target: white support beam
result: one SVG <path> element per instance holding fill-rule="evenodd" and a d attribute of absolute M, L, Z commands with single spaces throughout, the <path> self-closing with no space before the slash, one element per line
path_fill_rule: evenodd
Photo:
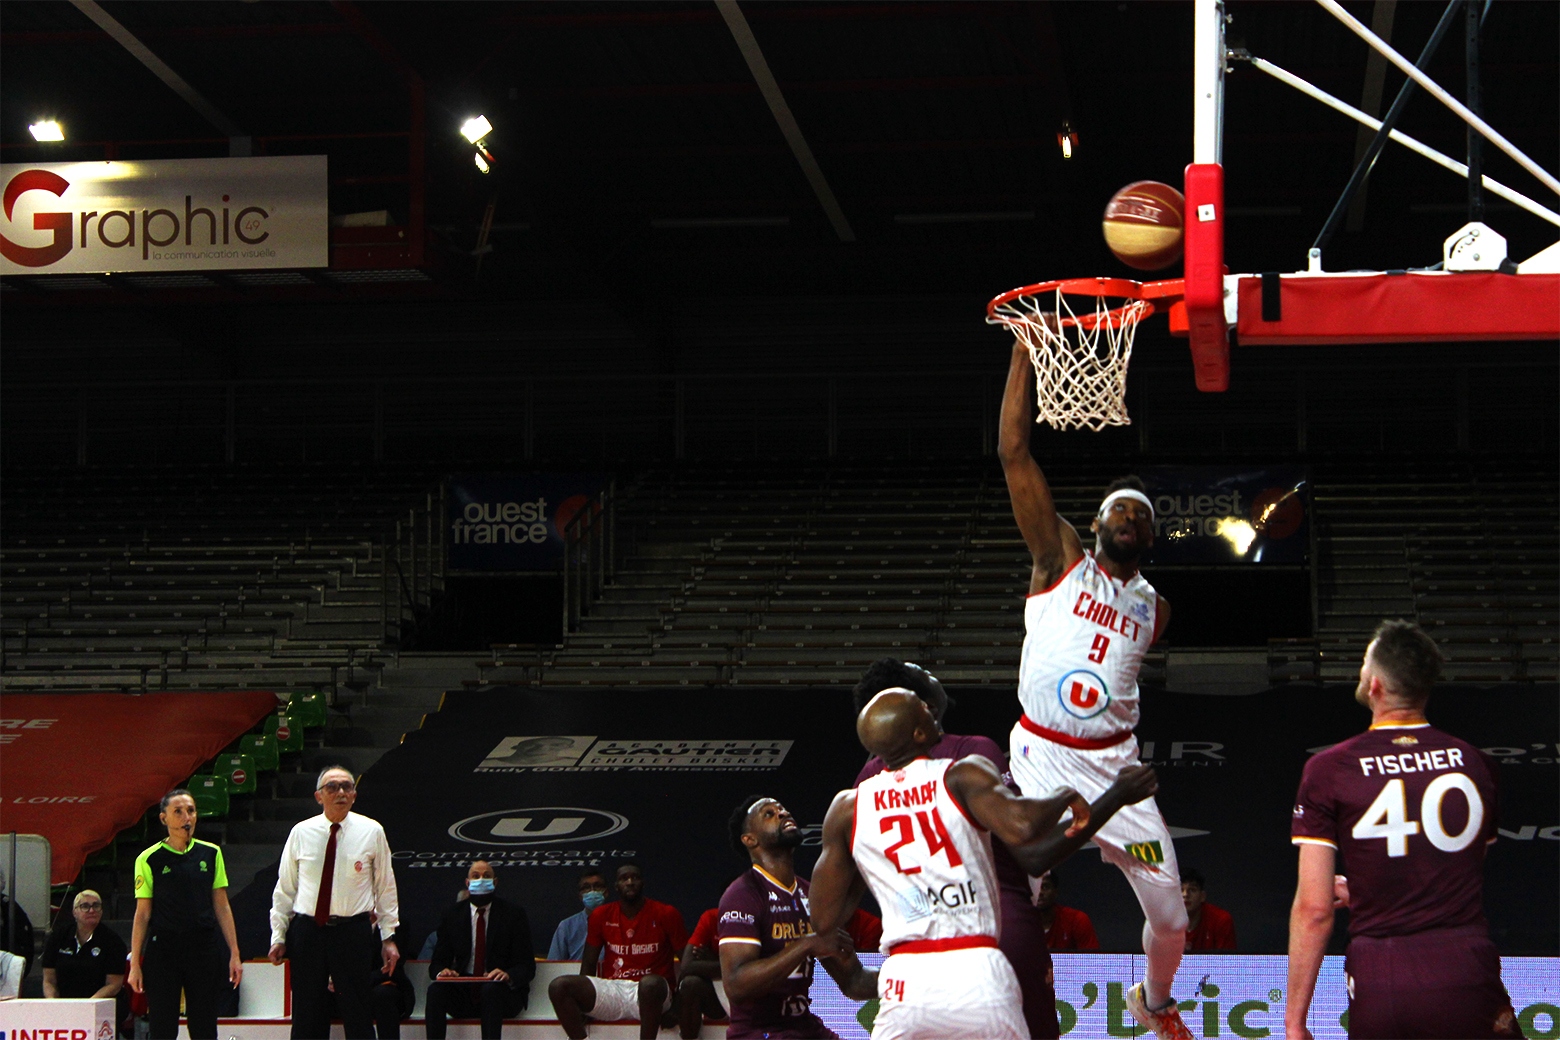
<path fill-rule="evenodd" d="M 856 237 L 781 91 L 755 38 L 748 22 L 735 0 L 715 0 L 716 5 L 734 38 L 762 94 L 820 204 L 841 241 L 854 242 Z"/>
<path fill-rule="evenodd" d="M 251 139 L 237 123 L 221 111 L 153 52 L 129 30 L 109 14 L 94 0 L 70 0 L 76 7 L 196 110 L 203 117 L 230 138 L 231 153 L 248 155 Z"/>
<path fill-rule="evenodd" d="M 1222 142 L 1224 95 L 1225 44 L 1224 38 L 1225 18 L 1222 0 L 1196 0 L 1194 7 L 1194 94 L 1193 164 L 1222 164 Z"/>

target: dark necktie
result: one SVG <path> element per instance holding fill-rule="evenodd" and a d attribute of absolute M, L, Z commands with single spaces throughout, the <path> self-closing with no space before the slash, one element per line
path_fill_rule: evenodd
<path fill-rule="evenodd" d="M 337 835 L 341 824 L 332 823 L 324 857 L 315 910 L 314 919 L 317 925 L 324 926 L 329 923 L 334 870 L 337 850 Z"/>
<path fill-rule="evenodd" d="M 485 916 L 486 908 L 478 908 L 475 932 L 473 967 L 473 974 L 479 976 L 486 974 L 485 956 L 486 952 L 486 937 Z"/>

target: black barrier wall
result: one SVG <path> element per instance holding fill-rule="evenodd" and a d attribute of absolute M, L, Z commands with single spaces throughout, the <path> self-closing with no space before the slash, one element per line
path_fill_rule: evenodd
<path fill-rule="evenodd" d="M 501 687 L 447 695 L 445 707 L 364 775 L 357 808 L 385 824 L 394 853 L 404 931 L 414 951 L 461 887 L 467 863 L 479 857 L 496 863 L 500 891 L 525 903 L 541 954 L 557 921 L 579 910 L 574 880 L 585 863 L 606 868 L 631 857 L 644 867 L 647 895 L 678 906 L 690 928 L 746 863 L 727 844 L 726 817 L 741 798 L 757 792 L 782 799 L 808 833 L 798 866 L 809 871 L 825 811 L 835 791 L 852 782 L 865 756 L 856 741 L 848 689 L 784 688 L 735 692 L 700 689 L 533 689 Z M 1284 952 L 1296 857 L 1288 839 L 1290 814 L 1302 767 L 1309 754 L 1361 731 L 1369 721 L 1346 685 L 1279 688 L 1236 698 L 1146 690 L 1139 736 L 1144 756 L 1160 770 L 1160 805 L 1175 834 L 1180 863 L 1206 875 L 1210 900 L 1233 913 L 1242 952 Z M 1560 796 L 1557 792 L 1557 690 L 1555 686 L 1441 687 L 1431 700 L 1430 720 L 1498 756 L 1502 837 L 1488 853 L 1485 898 L 1494 938 L 1507 955 L 1553 955 L 1560 951 L 1556 925 L 1560 884 Z M 1142 916 L 1120 873 L 1087 848 L 1064 865 L 1061 901 L 1091 914 L 1104 950 L 1138 950 Z M 1004 748 L 1019 708 L 1012 688 L 955 689 L 947 730 L 990 735 Z M 247 933 L 269 900 L 272 871 L 239 898 Z"/>

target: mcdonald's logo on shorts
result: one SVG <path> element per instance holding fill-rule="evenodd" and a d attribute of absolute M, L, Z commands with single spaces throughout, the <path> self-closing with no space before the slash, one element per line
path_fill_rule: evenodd
<path fill-rule="evenodd" d="M 1142 842 L 1133 843 L 1126 845 L 1126 852 L 1134 858 L 1149 865 L 1156 866 L 1164 862 L 1163 846 L 1159 840 Z"/>

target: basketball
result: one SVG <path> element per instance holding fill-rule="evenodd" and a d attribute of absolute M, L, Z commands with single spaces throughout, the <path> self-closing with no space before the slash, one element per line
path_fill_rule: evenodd
<path fill-rule="evenodd" d="M 1104 210 L 1102 226 L 1106 244 L 1117 258 L 1127 265 L 1138 270 L 1151 271 L 1169 267 L 1180 258 L 1184 226 L 1184 197 L 1174 187 L 1158 182 L 1145 180 L 1132 183 L 1114 194 Z"/>

